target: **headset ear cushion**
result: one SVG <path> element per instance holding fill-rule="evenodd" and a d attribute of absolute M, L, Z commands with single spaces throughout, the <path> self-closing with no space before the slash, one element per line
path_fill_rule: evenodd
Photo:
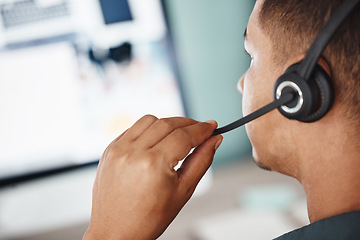
<path fill-rule="evenodd" d="M 277 81 L 274 88 L 274 99 L 276 99 L 279 91 L 281 92 L 281 95 L 287 91 L 294 91 L 298 93 L 297 103 L 301 105 L 301 107 L 297 107 L 292 103 L 286 105 L 278 108 L 281 114 L 290 119 L 295 119 L 304 122 L 313 122 L 318 120 L 324 116 L 330 109 L 333 104 L 334 98 L 334 92 L 329 74 L 318 65 L 315 66 L 311 78 L 306 80 L 300 76 L 297 72 L 300 62 L 289 67 L 281 77 Z M 284 84 L 286 87 L 282 88 Z"/>
<path fill-rule="evenodd" d="M 313 122 L 318 120 L 325 116 L 326 114 L 331 108 L 333 104 L 334 100 L 334 89 L 331 80 L 330 76 L 327 73 L 321 66 L 317 64 L 314 69 L 313 73 L 311 77 L 313 79 L 309 79 L 309 81 L 315 81 L 319 96 L 319 102 L 314 112 L 307 116 L 298 120 L 305 122 Z"/>
<path fill-rule="evenodd" d="M 309 83 L 307 82 L 295 72 L 291 71 L 286 71 L 276 82 L 274 89 L 274 99 L 279 99 L 279 97 L 285 94 L 290 91 L 295 93 L 297 96 L 293 101 L 278 108 L 281 114 L 290 119 L 300 120 L 300 119 L 304 118 L 313 112 L 318 102 L 318 94 L 316 88 L 315 83 L 311 82 Z"/>
<path fill-rule="evenodd" d="M 308 116 L 313 113 L 316 109 L 317 105 L 319 101 L 319 96 L 315 81 L 305 81 L 297 72 L 300 62 L 290 66 L 285 72 L 276 82 L 274 88 L 274 99 L 277 99 L 284 94 L 289 91 L 295 92 L 297 96 L 292 102 L 284 105 L 278 108 L 281 114 L 290 119 L 300 120 Z"/>

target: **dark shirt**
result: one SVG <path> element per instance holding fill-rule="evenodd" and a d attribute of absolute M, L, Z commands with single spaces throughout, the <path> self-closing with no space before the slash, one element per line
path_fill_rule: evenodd
<path fill-rule="evenodd" d="M 346 213 L 315 222 L 309 225 L 286 234 L 275 239 L 276 240 L 295 240 L 299 239 L 304 240 L 320 240 L 324 239 L 329 240 L 360 240 L 360 211 L 355 212 Z"/>

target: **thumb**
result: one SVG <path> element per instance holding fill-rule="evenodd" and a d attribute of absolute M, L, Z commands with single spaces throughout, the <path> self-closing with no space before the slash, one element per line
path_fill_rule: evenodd
<path fill-rule="evenodd" d="M 213 160 L 215 152 L 220 145 L 223 139 L 224 138 L 220 135 L 216 136 L 212 136 L 194 150 L 185 160 L 182 165 L 180 169 L 178 169 L 179 181 L 180 187 L 179 185 L 180 190 L 184 193 L 190 193 L 189 197 L 191 196 L 197 185 L 210 166 Z"/>

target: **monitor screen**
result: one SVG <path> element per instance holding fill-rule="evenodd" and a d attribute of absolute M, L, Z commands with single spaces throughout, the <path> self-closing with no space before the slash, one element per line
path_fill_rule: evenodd
<path fill-rule="evenodd" d="M 133 18 L 130 9 L 129 4 L 127 0 L 120 0 L 116 1 L 110 0 L 100 0 L 102 11 L 104 18 L 106 24 L 110 24 L 115 23 L 132 20 Z"/>
<path fill-rule="evenodd" d="M 144 5 L 141 0 L 125 1 L 109 0 L 100 2 L 75 0 L 69 6 L 71 14 L 64 15 L 55 22 L 53 18 L 47 21 L 47 25 L 53 24 L 52 31 L 41 28 L 46 34 L 41 37 L 26 33 L 26 28 L 18 28 L 16 34 L 12 32 L 12 38 L 4 38 L 0 51 L 0 180 L 71 166 L 80 166 L 99 159 L 107 145 L 143 115 L 152 114 L 159 117 L 184 116 L 184 109 L 181 91 L 172 57 L 170 44 L 165 30 L 147 37 L 145 32 L 133 34 L 143 28 L 149 28 L 141 23 L 154 24 L 154 29 L 162 29 L 165 25 L 163 17 L 159 16 L 161 10 L 153 6 L 160 6 L 157 0 L 149 0 Z M 107 24 L 116 22 L 118 28 L 111 28 L 111 34 L 129 35 L 128 38 L 121 37 L 106 47 L 93 38 L 96 34 L 88 34 L 92 30 L 80 19 L 91 11 L 87 7 L 103 12 L 103 19 L 96 19 L 99 23 L 93 30 L 107 32 Z M 29 28 L 44 27 L 44 21 L 29 21 Z M 121 21 L 133 18 L 138 24 L 122 26 Z M 71 24 L 66 28 L 61 28 L 61 32 L 56 32 L 57 26 L 62 21 L 61 26 L 70 19 Z M 114 6 L 124 11 L 111 11 L 108 6 Z M 0 28 L 4 36 L 9 33 L 7 28 Z M 70 1 L 50 1 L 57 4 L 70 3 Z M 21 1 L 40 4 L 45 1 Z M 152 21 L 144 21 L 149 17 Z M 101 24 L 104 18 L 106 23 Z"/>

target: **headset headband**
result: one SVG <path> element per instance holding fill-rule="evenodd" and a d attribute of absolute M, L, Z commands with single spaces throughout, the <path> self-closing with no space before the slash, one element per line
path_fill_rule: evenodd
<path fill-rule="evenodd" d="M 299 67 L 298 71 L 297 71 L 299 75 L 305 79 L 309 79 L 320 56 L 337 30 L 343 22 L 350 14 L 355 8 L 360 1 L 360 0 L 345 0 L 339 7 L 332 15 L 321 31 L 318 35 L 309 49 L 306 56 Z"/>

